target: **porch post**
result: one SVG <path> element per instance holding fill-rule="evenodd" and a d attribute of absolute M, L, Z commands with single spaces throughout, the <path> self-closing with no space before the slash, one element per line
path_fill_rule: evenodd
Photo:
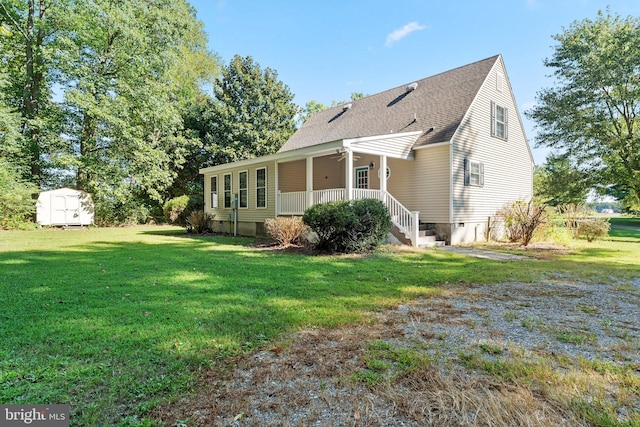
<path fill-rule="evenodd" d="M 345 162 L 345 182 L 346 196 L 346 200 L 352 200 L 353 178 L 353 154 L 351 149 L 347 149 L 346 153 Z"/>
<path fill-rule="evenodd" d="M 310 208 L 313 204 L 313 193 L 312 195 L 313 187 L 313 157 L 310 156 L 306 158 L 306 206 Z"/>
<path fill-rule="evenodd" d="M 387 192 L 387 179 L 386 175 L 387 165 L 387 157 L 386 155 L 382 155 L 381 154 L 379 163 L 380 167 L 379 168 L 380 190 L 383 199 Z"/>
<path fill-rule="evenodd" d="M 417 211 L 413 211 L 412 213 L 411 211 L 412 219 L 412 227 L 411 234 L 412 246 L 416 247 L 418 246 L 419 234 L 419 212 Z"/>
<path fill-rule="evenodd" d="M 275 185 L 274 189 L 275 193 L 275 216 L 278 217 L 280 212 L 280 198 L 279 179 L 278 168 L 279 170 L 279 165 L 278 161 L 274 161 L 275 175 Z"/>

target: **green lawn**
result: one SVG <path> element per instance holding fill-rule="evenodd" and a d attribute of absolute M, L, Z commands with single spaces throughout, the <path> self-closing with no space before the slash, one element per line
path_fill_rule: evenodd
<path fill-rule="evenodd" d="M 619 225 L 629 227 L 634 227 L 640 229 L 640 217 L 620 216 L 610 217 L 609 222 L 613 225 Z"/>
<path fill-rule="evenodd" d="M 431 294 L 450 283 L 487 283 L 511 280 L 530 282 L 559 272 L 589 281 L 610 280 L 613 275 L 623 281 L 640 275 L 640 232 L 629 231 L 601 242 L 578 242 L 571 254 L 514 262 L 502 262 L 471 258 L 436 250 L 406 251 L 382 250 L 372 256 L 306 256 L 258 250 L 248 246 L 253 240 L 218 237 L 192 237 L 174 227 L 136 227 L 67 231 L 44 229 L 33 231 L 0 232 L 0 403 L 71 403 L 73 425 L 142 425 L 145 414 L 159 403 L 189 392 L 198 371 L 215 365 L 217 361 L 265 345 L 283 333 L 310 326 L 330 326 L 363 321 L 372 313 L 416 296 Z"/>

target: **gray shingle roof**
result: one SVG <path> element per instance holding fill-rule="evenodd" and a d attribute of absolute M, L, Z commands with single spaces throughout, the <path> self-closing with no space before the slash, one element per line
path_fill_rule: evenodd
<path fill-rule="evenodd" d="M 336 140 L 421 130 L 425 132 L 415 143 L 414 148 L 437 142 L 449 141 L 457 129 L 489 72 L 500 56 L 496 55 L 492 57 L 417 81 L 417 89 L 406 93 L 407 84 L 354 101 L 350 109 L 344 111 L 342 106 L 330 108 L 312 115 L 281 148 L 279 152 L 312 146 Z M 433 126 L 435 130 L 429 131 Z"/>

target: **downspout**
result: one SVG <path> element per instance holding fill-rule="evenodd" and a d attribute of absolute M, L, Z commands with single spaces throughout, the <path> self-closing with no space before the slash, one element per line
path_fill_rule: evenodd
<path fill-rule="evenodd" d="M 238 222 L 238 194 L 236 193 L 235 192 L 234 197 L 232 204 L 233 208 L 234 228 L 234 237 L 237 236 Z"/>

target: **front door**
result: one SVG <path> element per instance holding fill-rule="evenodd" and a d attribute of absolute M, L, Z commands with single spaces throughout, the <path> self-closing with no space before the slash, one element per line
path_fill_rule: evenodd
<path fill-rule="evenodd" d="M 355 188 L 360 189 L 369 189 L 369 167 L 356 167 L 355 170 Z"/>

